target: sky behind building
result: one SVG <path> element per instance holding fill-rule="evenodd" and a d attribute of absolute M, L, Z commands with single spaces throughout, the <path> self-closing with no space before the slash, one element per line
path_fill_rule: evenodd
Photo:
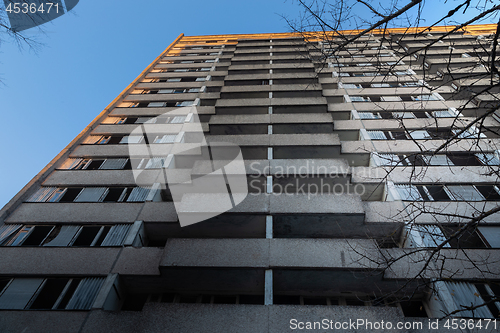
<path fill-rule="evenodd" d="M 191 35 L 284 32 L 291 31 L 281 16 L 298 17 L 299 11 L 296 1 L 270 0 L 236 1 L 167 1 L 151 0 L 138 2 L 129 0 L 115 1 L 83 0 L 72 11 L 38 29 L 32 29 L 26 32 L 42 44 L 36 53 L 25 47 L 21 51 L 13 40 L 7 40 L 0 45 L 0 109 L 3 127 L 0 133 L 0 151 L 2 155 L 0 166 L 0 208 L 4 205 L 67 145 L 81 131 L 180 34 Z M 437 19 L 444 12 L 443 1 L 429 3 L 424 16 L 429 24 Z"/>

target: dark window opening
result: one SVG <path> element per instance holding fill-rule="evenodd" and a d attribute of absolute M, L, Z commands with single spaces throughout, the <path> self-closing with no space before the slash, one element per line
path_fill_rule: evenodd
<path fill-rule="evenodd" d="M 432 197 L 434 201 L 449 201 L 451 200 L 445 191 L 443 186 L 438 186 L 440 185 L 435 186 L 427 185 L 426 187 Z"/>
<path fill-rule="evenodd" d="M 303 301 L 304 305 L 328 305 L 327 303 L 327 299 L 324 297 L 303 297 Z"/>
<path fill-rule="evenodd" d="M 96 242 L 92 245 L 95 246 L 100 246 L 107 235 L 109 231 L 111 228 L 111 226 L 103 226 L 101 232 Z"/>
<path fill-rule="evenodd" d="M 88 165 L 86 169 L 87 170 L 97 170 L 101 166 L 104 161 L 104 160 L 97 159 L 93 159 Z"/>
<path fill-rule="evenodd" d="M 410 155 L 405 159 L 403 160 L 403 164 L 408 165 L 423 166 L 427 165 L 426 164 L 423 159 L 422 156 L 418 155 Z"/>
<path fill-rule="evenodd" d="M 166 303 L 173 303 L 175 298 L 175 294 L 173 293 L 164 293 L 161 298 L 161 302 Z"/>
<path fill-rule="evenodd" d="M 381 248 L 395 248 L 399 247 L 399 242 L 398 240 L 391 237 L 385 237 L 387 238 L 379 239 L 377 241 L 378 247 Z"/>
<path fill-rule="evenodd" d="M 60 202 L 73 202 L 75 198 L 76 198 L 83 188 L 68 188 L 63 196 L 59 201 Z"/>
<path fill-rule="evenodd" d="M 124 311 L 142 311 L 143 307 L 147 300 L 148 296 L 148 294 L 132 294 L 127 296 L 122 306 L 121 310 Z"/>
<path fill-rule="evenodd" d="M 497 191 L 494 186 L 490 185 L 476 185 L 476 189 L 484 196 L 486 200 L 495 201 L 500 201 L 500 195 Z"/>
<path fill-rule="evenodd" d="M 70 279 L 47 279 L 42 289 L 30 307 L 30 309 L 52 309 L 54 306 L 60 295 L 63 291 L 69 280 Z"/>
<path fill-rule="evenodd" d="M 472 230 L 466 229 L 460 233 L 457 237 L 450 239 L 449 243 L 452 248 L 462 248 L 460 249 L 469 248 L 487 248 L 487 247 L 482 239 L 476 231 L 477 230 Z M 442 226 L 443 232 L 448 239 L 459 230 L 460 226 Z"/>
<path fill-rule="evenodd" d="M 0 294 L 1 294 L 3 290 L 7 285 L 10 281 L 12 279 L 8 278 L 0 278 Z"/>
<path fill-rule="evenodd" d="M 450 160 L 456 165 L 469 166 L 481 166 L 482 164 L 476 157 L 474 154 L 469 153 L 461 154 L 455 153 L 451 153 L 447 155 Z"/>
<path fill-rule="evenodd" d="M 131 170 L 132 168 L 131 160 L 129 158 L 123 168 L 125 170 Z"/>
<path fill-rule="evenodd" d="M 396 140 L 405 140 L 407 139 L 406 134 L 405 132 L 392 131 L 391 134 L 392 132 L 392 137 Z"/>
<path fill-rule="evenodd" d="M 345 301 L 346 301 L 346 305 L 355 306 L 364 306 L 365 304 L 365 302 L 364 301 L 357 298 L 346 298 Z"/>
<path fill-rule="evenodd" d="M 124 124 L 134 124 L 137 120 L 139 118 L 135 117 L 127 117 L 126 122 L 125 120 Z"/>
<path fill-rule="evenodd" d="M 422 301 L 401 301 L 400 304 L 403 311 L 405 317 L 428 317 L 428 316 L 425 310 L 424 305 Z"/>
<path fill-rule="evenodd" d="M 216 295 L 214 296 L 213 297 L 213 304 L 236 304 L 237 302 L 237 296 L 225 295 Z"/>
<path fill-rule="evenodd" d="M 198 295 L 179 295 L 179 299 L 178 302 L 181 303 L 197 303 L 198 299 Z"/>
<path fill-rule="evenodd" d="M 301 304 L 300 300 L 300 296 L 290 295 L 274 295 L 273 299 L 273 303 L 276 304 L 280 304 L 299 305 Z"/>
<path fill-rule="evenodd" d="M 106 196 L 103 201 L 104 202 L 112 202 L 125 201 L 126 199 L 126 195 L 129 193 L 126 193 L 126 188 L 109 188 L 109 190 Z"/>
<path fill-rule="evenodd" d="M 37 246 L 41 245 L 48 235 L 53 228 L 53 226 L 36 226 L 24 241 L 21 246 Z"/>
<path fill-rule="evenodd" d="M 264 296 L 262 295 L 240 295 L 239 298 L 239 304 L 252 304 L 263 305 L 264 303 Z"/>
<path fill-rule="evenodd" d="M 83 226 L 79 234 L 73 243 L 72 246 L 91 246 L 94 240 L 101 229 L 101 226 Z"/>
<path fill-rule="evenodd" d="M 423 186 L 416 186 L 417 189 L 419 193 L 425 202 L 426 201 L 430 201 L 430 199 L 424 189 Z"/>
<path fill-rule="evenodd" d="M 123 135 L 118 135 L 120 136 L 115 136 L 111 137 L 108 143 L 109 144 L 116 144 L 120 143 L 121 139 L 122 141 Z"/>
<path fill-rule="evenodd" d="M 479 292 L 481 297 L 492 314 L 495 318 L 500 318 L 500 311 L 496 305 L 496 303 L 491 301 L 496 298 L 497 295 L 500 295 L 500 293 L 495 292 L 494 287 L 498 288 L 498 285 L 491 284 L 489 287 L 490 287 L 495 294 L 495 296 L 490 295 L 490 294 L 487 290 L 485 285 L 481 283 L 476 283 L 475 286 Z"/>

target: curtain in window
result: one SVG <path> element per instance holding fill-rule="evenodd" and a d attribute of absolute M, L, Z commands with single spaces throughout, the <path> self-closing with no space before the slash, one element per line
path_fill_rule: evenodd
<path fill-rule="evenodd" d="M 119 246 L 123 245 L 123 242 L 125 238 L 130 230 L 131 226 L 130 224 L 118 224 L 120 225 L 116 225 L 112 226 L 105 238 L 101 244 L 101 246 Z"/>
<path fill-rule="evenodd" d="M 382 131 L 367 131 L 368 135 L 369 135 L 370 139 L 375 140 L 387 140 L 387 138 L 384 132 Z"/>
<path fill-rule="evenodd" d="M 43 278 L 16 278 L 7 286 L 5 290 L 0 297 L 0 309 L 8 309 L 21 310 L 25 308 L 35 293 L 41 285 L 44 280 Z"/>
<path fill-rule="evenodd" d="M 137 187 L 133 188 L 127 200 L 127 202 L 144 202 L 149 193 L 150 189 L 149 187 L 147 188 L 140 187 Z"/>
<path fill-rule="evenodd" d="M 86 278 L 81 280 L 73 295 L 67 305 L 65 309 L 74 310 L 89 310 L 92 306 L 96 297 L 104 282 L 104 278 Z"/>
<path fill-rule="evenodd" d="M 0 226 L 0 245 L 9 238 L 12 234 L 18 230 L 21 226 L 20 224 L 4 224 Z"/>
<path fill-rule="evenodd" d="M 56 237 L 49 242 L 43 245 L 44 246 L 68 246 L 80 228 L 80 226 L 69 225 L 65 225 L 63 226 L 62 226 L 59 232 Z"/>
<path fill-rule="evenodd" d="M 421 201 L 423 200 L 416 186 L 412 185 L 399 184 L 395 184 L 395 186 L 402 201 Z"/>
<path fill-rule="evenodd" d="M 83 189 L 75 199 L 74 202 L 99 202 L 103 200 L 108 191 L 108 188 L 104 187 L 88 187 Z"/>
<path fill-rule="evenodd" d="M 103 163 L 99 168 L 100 169 L 109 169 L 109 170 L 113 169 L 118 170 L 123 169 L 127 161 L 127 159 L 106 159 Z"/>
<path fill-rule="evenodd" d="M 457 310 L 462 310 L 465 308 L 462 306 L 475 306 L 483 304 L 484 302 L 478 290 L 473 284 L 464 282 L 445 282 L 444 283 L 448 289 L 452 297 L 454 304 L 454 308 L 448 310 L 451 312 Z M 461 317 L 490 318 L 494 318 L 491 313 L 487 306 L 483 306 L 471 311 L 465 310 L 458 313 L 456 316 Z"/>
<path fill-rule="evenodd" d="M 44 202 L 46 201 L 53 195 L 57 188 L 55 187 L 42 187 L 36 192 L 28 199 L 28 202 Z"/>

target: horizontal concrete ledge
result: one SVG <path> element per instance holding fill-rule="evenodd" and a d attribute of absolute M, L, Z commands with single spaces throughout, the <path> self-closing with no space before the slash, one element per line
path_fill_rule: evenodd
<path fill-rule="evenodd" d="M 279 106 L 302 105 L 325 105 L 328 103 L 324 97 L 308 97 L 306 98 L 259 98 L 237 99 L 219 99 L 216 103 L 216 107 L 223 107 L 246 106 Z"/>
<path fill-rule="evenodd" d="M 44 247 L 0 247 L 0 256 L 3 258 L 10 258 L 13 260 L 0 260 L 0 275 L 38 275 L 42 276 L 59 275 L 80 275 L 84 276 L 101 275 L 101 276 L 109 274 L 114 263 L 119 253 L 120 248 L 92 247 L 83 248 L 67 247 L 54 248 Z"/>
<path fill-rule="evenodd" d="M 268 91 L 321 91 L 321 85 L 314 83 L 311 84 L 284 84 L 262 85 L 227 86 L 223 86 L 221 90 L 222 93 L 237 92 L 246 92 L 255 91 L 257 92 Z"/>
<path fill-rule="evenodd" d="M 433 130 L 445 128 L 463 128 L 475 120 L 475 118 L 469 117 L 460 117 L 460 121 L 455 118 L 440 118 L 434 119 L 428 118 L 406 119 L 377 119 L 373 121 L 364 119 L 365 120 L 338 120 L 334 122 L 334 130 L 338 131 L 345 130 L 355 130 L 363 128 L 367 130 L 402 130 L 401 121 L 402 121 L 406 129 L 410 130 L 415 129 L 426 129 Z M 484 120 L 484 126 L 488 128 L 499 127 L 499 123 L 492 118 L 488 118 Z"/>
<path fill-rule="evenodd" d="M 206 136 L 207 142 L 229 142 L 244 146 L 254 146 L 258 145 L 271 146 L 337 146 L 341 144 L 337 134 L 331 134 L 272 134 L 270 135 L 266 134 L 244 135 L 218 135 Z"/>
<path fill-rule="evenodd" d="M 352 239 L 169 239 L 166 245 L 164 254 L 159 266 L 188 267 L 260 267 L 267 268 L 271 267 L 332 268 L 367 269 L 376 269 L 369 259 L 376 261 L 378 251 L 376 243 L 372 240 Z"/>
<path fill-rule="evenodd" d="M 190 108 L 168 107 L 117 107 L 111 111 L 110 115 L 117 116 L 154 116 L 161 115 L 167 112 L 172 112 L 172 115 L 179 114 L 185 114 L 182 109 L 188 110 Z M 211 106 L 197 106 L 196 109 L 199 114 L 215 114 L 215 107 Z"/>
<path fill-rule="evenodd" d="M 272 115 L 264 114 L 238 115 L 215 115 L 210 118 L 209 125 L 222 125 L 229 124 L 227 125 L 244 124 L 274 124 L 303 123 L 332 123 L 332 118 L 331 114 L 323 113 L 311 113 L 307 114 L 296 113 L 292 114 L 270 114 Z"/>
<path fill-rule="evenodd" d="M 342 141 L 341 145 L 342 149 L 342 153 L 369 153 L 373 152 L 386 153 L 419 153 L 423 150 L 431 150 L 436 149 L 446 142 L 445 140 L 418 140 L 419 145 L 415 144 L 412 140 L 361 140 L 357 141 Z M 493 152 L 492 147 L 500 147 L 500 139 L 489 139 L 471 140 L 462 140 L 456 143 L 451 144 L 446 147 L 446 152 L 462 152 L 466 151 L 474 153 L 475 152 Z"/>
<path fill-rule="evenodd" d="M 398 167 L 352 167 L 352 183 L 374 183 L 385 182 L 387 178 L 387 174 L 390 173 L 390 180 L 396 183 L 411 183 L 415 185 L 423 183 L 427 184 L 432 183 L 463 184 L 465 179 L 467 183 L 478 185 L 482 183 L 495 183 L 499 178 L 495 175 L 491 175 L 491 167 L 483 166 L 413 166 L 402 166 Z"/>
<path fill-rule="evenodd" d="M 43 221 L 46 222 L 58 222 L 62 223 L 67 222 L 95 222 L 99 223 L 114 222 L 132 222 L 139 220 L 138 217 L 144 203 L 45 203 L 28 203 L 24 202 L 6 221 L 8 223 L 30 223 Z"/>
<path fill-rule="evenodd" d="M 425 265 L 430 255 L 431 251 L 425 251 L 415 252 L 416 249 L 407 249 L 394 248 L 390 249 L 381 249 L 387 260 L 394 260 L 390 269 L 385 271 L 384 278 L 389 279 L 410 279 L 416 276 L 431 278 L 441 278 L 445 279 L 452 278 L 456 280 L 477 280 L 490 279 L 497 280 L 500 273 L 500 267 L 498 264 L 500 260 L 500 251 L 497 249 L 469 249 L 465 252 L 459 249 L 452 249 L 446 248 L 441 250 L 438 254 L 434 255 L 433 259 L 429 265 Z"/>
<path fill-rule="evenodd" d="M 144 333 L 177 332 L 209 333 L 222 332 L 256 333 L 254 332 L 271 333 L 298 332 L 297 328 L 290 323 L 320 323 L 324 320 L 343 323 L 360 319 L 374 323 L 378 323 L 382 320 L 396 324 L 398 322 L 421 323 L 423 328 L 418 332 L 427 333 L 435 332 L 428 328 L 428 318 L 405 318 L 399 308 L 393 307 L 332 306 L 271 305 L 267 306 L 262 305 L 196 304 L 181 304 L 147 303 L 142 312 L 118 312 L 92 311 L 81 332 L 86 333 L 106 333 L 113 332 L 127 333 L 131 332 Z M 405 329 L 394 329 L 390 332 L 405 333 Z M 13 322 L 12 325 L 17 326 L 19 322 Z M 63 313 L 58 312 L 62 317 Z"/>
<path fill-rule="evenodd" d="M 160 273 L 159 268 L 161 259 L 164 252 L 164 248 L 152 247 L 146 247 L 140 248 L 124 247 L 113 268 L 112 273 L 117 273 L 121 275 L 159 275 Z"/>

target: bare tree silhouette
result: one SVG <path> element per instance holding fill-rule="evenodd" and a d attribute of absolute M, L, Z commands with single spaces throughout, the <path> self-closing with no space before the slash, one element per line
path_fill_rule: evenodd
<path fill-rule="evenodd" d="M 397 247 L 389 248 L 380 241 L 380 255 L 353 245 L 352 249 L 376 272 L 406 280 L 398 290 L 378 298 L 376 302 L 411 300 L 424 289 L 428 307 L 434 316 L 483 318 L 500 317 L 500 259 L 498 247 L 500 235 L 488 235 L 488 227 L 500 222 L 499 157 L 500 86 L 497 53 L 500 24 L 498 20 L 500 6 L 493 2 L 464 0 L 444 3 L 449 9 L 435 22 L 423 25 L 425 9 L 433 4 L 421 0 L 393 1 L 387 4 L 369 0 L 315 1 L 297 0 L 302 12 L 297 19 L 285 18 L 291 30 L 302 35 L 309 47 L 308 57 L 315 63 L 318 79 L 333 80 L 335 88 L 326 91 L 328 103 L 343 103 L 339 110 L 352 110 L 351 118 L 371 125 L 361 129 L 360 140 L 366 140 L 359 150 L 371 153 L 371 167 L 353 172 L 361 182 L 377 182 L 365 200 L 394 201 L 397 208 L 378 212 L 381 218 L 404 225 L 403 230 L 386 236 Z M 450 180 L 453 173 L 470 178 Z M 375 122 L 371 119 L 384 119 L 388 121 Z M 405 141 L 396 147 L 398 140 Z M 335 110 L 331 110 L 335 122 Z M 375 145 L 369 143 L 381 140 Z"/>

